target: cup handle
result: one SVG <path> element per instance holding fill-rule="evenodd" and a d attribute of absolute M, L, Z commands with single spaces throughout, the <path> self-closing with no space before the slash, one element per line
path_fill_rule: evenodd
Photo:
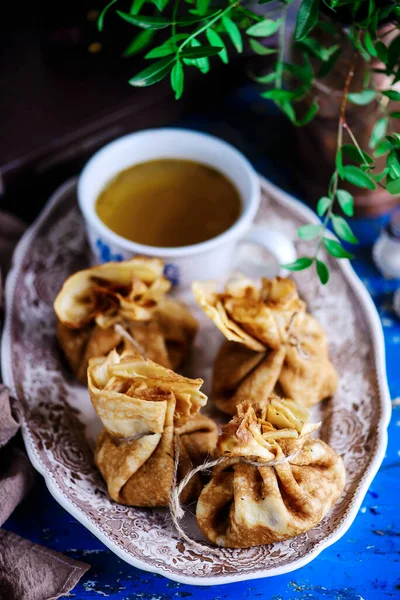
<path fill-rule="evenodd" d="M 254 225 L 240 241 L 239 244 L 247 243 L 254 244 L 268 251 L 272 257 L 271 261 L 248 259 L 239 261 L 238 268 L 243 271 L 248 275 L 254 277 L 273 277 L 279 275 L 284 275 L 288 272 L 280 267 L 283 264 L 287 264 L 295 261 L 297 256 L 296 250 L 294 244 L 286 235 L 281 232 L 263 225 Z"/>

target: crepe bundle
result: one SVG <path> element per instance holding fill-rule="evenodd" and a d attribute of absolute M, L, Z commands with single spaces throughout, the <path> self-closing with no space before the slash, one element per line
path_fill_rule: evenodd
<path fill-rule="evenodd" d="M 95 453 L 95 461 L 107 485 L 110 497 L 117 502 L 132 506 L 168 506 L 170 490 L 173 482 L 176 441 L 180 444 L 178 478 L 182 478 L 195 465 L 202 463 L 215 449 L 217 438 L 217 429 L 215 423 L 198 412 L 208 399 L 200 390 L 203 380 L 185 378 L 149 360 L 145 360 L 138 355 L 120 355 L 114 350 L 105 358 L 92 358 L 88 370 L 88 382 L 91 401 L 105 428 L 98 437 Z M 201 490 L 201 478 L 197 475 L 182 492 L 182 501 L 187 502 L 197 497 Z"/>
<path fill-rule="evenodd" d="M 309 434 L 320 425 L 309 423 L 310 410 L 293 401 L 272 396 L 258 405 L 239 405 L 236 416 L 225 426 L 217 444 L 217 453 L 229 459 L 214 468 L 211 481 L 205 486 L 198 500 L 196 514 L 197 523 L 203 534 L 216 545 L 229 548 L 242 548 L 266 544 L 288 539 L 314 528 L 331 509 L 342 493 L 345 483 L 345 471 L 343 461 L 332 448 L 321 440 L 309 438 Z M 262 462 L 281 461 L 273 466 L 254 466 L 245 461 L 255 461 L 257 465 Z"/>
<path fill-rule="evenodd" d="M 305 311 L 307 305 L 299 299 L 295 283 L 287 278 L 263 279 L 260 287 L 244 276 L 239 276 L 228 283 L 223 293 L 217 293 L 214 283 L 193 283 L 193 291 L 197 301 L 227 339 L 218 352 L 214 367 L 212 397 L 218 408 L 229 415 L 234 415 L 238 404 L 245 401 L 258 401 L 275 391 L 307 406 L 311 406 L 333 394 L 337 387 L 338 378 L 335 369 L 330 361 L 326 336 L 319 322 Z"/>
<path fill-rule="evenodd" d="M 136 257 L 130 260 L 122 262 L 111 262 L 75 273 L 66 280 L 54 303 L 54 307 L 58 318 L 57 335 L 59 343 L 73 371 L 81 383 L 86 383 L 86 375 L 89 358 L 107 355 L 111 349 L 119 347 L 123 350 L 134 348 L 131 340 L 136 341 L 146 356 L 164 366 L 175 369 L 179 367 L 197 331 L 197 322 L 184 304 L 165 297 L 172 284 L 163 276 L 164 263 L 158 258 Z"/>

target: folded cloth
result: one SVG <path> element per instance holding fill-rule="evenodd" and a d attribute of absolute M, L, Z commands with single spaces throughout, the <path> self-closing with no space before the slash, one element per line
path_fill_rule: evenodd
<path fill-rule="evenodd" d="M 89 566 L 37 545 L 1 528 L 0 530 L 0 600 L 51 600 L 67 593 L 74 587 L 84 573 L 88 570 Z M 20 417 L 16 401 L 10 397 L 8 389 L 0 383 L 0 526 L 4 523 L 31 488 L 34 478 L 34 470 L 25 453 L 19 446 L 15 436 L 19 428 Z"/>
<path fill-rule="evenodd" d="M 3 529 L 0 529 L 0 600 L 52 600 L 66 594 L 73 589 L 83 574 L 89 569 L 89 565 L 79 562 L 48 549 L 44 548 Z M 20 414 L 17 401 L 10 397 L 8 389 L 0 383 L 0 526 L 4 523 L 29 491 L 34 479 L 34 470 L 25 453 L 22 442 L 19 438 Z M 19 221 L 4 213 L 0 213 L 0 310 L 2 305 L 1 277 L 8 267 L 13 246 L 24 228 Z"/>
<path fill-rule="evenodd" d="M 84 573 L 88 570 L 89 566 L 53 551 L 37 545 L 10 532 L 0 529 L 0 600 L 52 600 L 64 595 L 74 588 Z"/>

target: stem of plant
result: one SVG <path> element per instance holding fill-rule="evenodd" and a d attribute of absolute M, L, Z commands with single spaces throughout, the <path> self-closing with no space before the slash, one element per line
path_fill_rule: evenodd
<path fill-rule="evenodd" d="M 367 164 L 364 157 L 364 154 L 355 137 L 353 133 L 350 128 L 346 122 L 343 122 L 343 127 L 348 133 L 359 154 L 363 161 L 363 164 Z"/>
<path fill-rule="evenodd" d="M 244 15 L 258 22 L 262 21 L 264 20 L 264 16 L 260 15 L 257 15 L 251 11 L 240 5 L 237 6 L 237 7 L 240 12 Z"/>
<path fill-rule="evenodd" d="M 354 75 L 355 59 L 355 54 L 350 63 L 343 92 L 338 126 L 337 141 L 336 154 L 339 152 L 343 144 L 343 129 L 348 129 L 345 117 L 346 108 L 350 84 Z M 336 194 L 338 186 L 339 174 L 338 170 L 336 167 L 333 177 L 333 182 L 331 190 L 331 203 L 322 224 L 316 249 L 314 255 L 314 262 L 318 257 L 318 253 L 322 244 L 329 220 L 331 219 L 333 208 L 336 198 Z"/>
<path fill-rule="evenodd" d="M 208 21 L 201 27 L 190 35 L 186 40 L 184 40 L 178 48 L 178 53 L 180 53 L 185 46 L 193 39 L 200 35 L 204 31 L 210 27 L 227 13 L 240 4 L 240 2 L 235 2 L 226 8 L 217 12 L 215 15 L 215 17 Z"/>

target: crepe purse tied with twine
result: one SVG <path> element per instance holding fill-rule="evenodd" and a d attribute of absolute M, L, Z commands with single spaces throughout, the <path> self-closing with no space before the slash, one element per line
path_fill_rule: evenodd
<path fill-rule="evenodd" d="M 261 286 L 241 274 L 228 282 L 223 292 L 218 294 L 216 284 L 212 282 L 194 282 L 193 289 L 196 300 L 226 338 L 217 355 L 214 367 L 212 391 L 212 399 L 220 410 L 230 415 L 235 415 L 237 405 L 243 402 L 255 402 L 275 392 L 295 400 L 306 406 L 311 406 L 332 395 L 337 388 L 338 380 L 336 371 L 330 360 L 326 336 L 319 322 L 306 312 L 306 304 L 298 296 L 295 283 L 288 278 L 262 279 Z"/>
<path fill-rule="evenodd" d="M 176 442 L 179 454 L 178 477 L 182 477 L 196 465 L 200 464 L 215 451 L 217 436 L 217 425 L 197 411 L 206 404 L 207 398 L 200 390 L 203 381 L 199 379 L 188 379 L 136 354 L 119 354 L 114 350 L 105 358 L 94 358 L 90 360 L 88 371 L 88 385 L 92 403 L 105 428 L 98 437 L 95 452 L 95 461 L 107 485 L 110 497 L 121 504 L 147 507 L 168 505 L 175 471 Z M 182 492 L 182 502 L 188 502 L 197 498 L 202 488 L 201 478 L 198 474 Z"/>
<path fill-rule="evenodd" d="M 58 318 L 57 333 L 58 341 L 71 368 L 80 382 L 86 384 L 89 358 L 107 355 L 112 348 L 132 349 L 132 338 L 147 357 L 167 367 L 176 369 L 181 365 L 198 329 L 197 321 L 183 303 L 166 297 L 172 284 L 163 276 L 164 262 L 158 258 L 135 257 L 133 259 L 121 262 L 110 262 L 77 272 L 66 280 L 54 303 L 54 308 Z"/>
<path fill-rule="evenodd" d="M 345 483 L 345 470 L 343 461 L 328 444 L 319 439 L 310 438 L 309 434 L 318 428 L 319 424 L 309 424 L 310 410 L 295 402 L 272 395 L 265 401 L 257 405 L 242 404 L 237 407 L 237 415 L 223 428 L 217 444 L 217 454 L 221 457 L 220 464 L 214 467 L 211 480 L 204 488 L 197 502 L 196 519 L 201 532 L 214 544 L 228 548 L 243 548 L 272 543 L 294 537 L 315 527 L 331 509 L 342 493 Z"/>

